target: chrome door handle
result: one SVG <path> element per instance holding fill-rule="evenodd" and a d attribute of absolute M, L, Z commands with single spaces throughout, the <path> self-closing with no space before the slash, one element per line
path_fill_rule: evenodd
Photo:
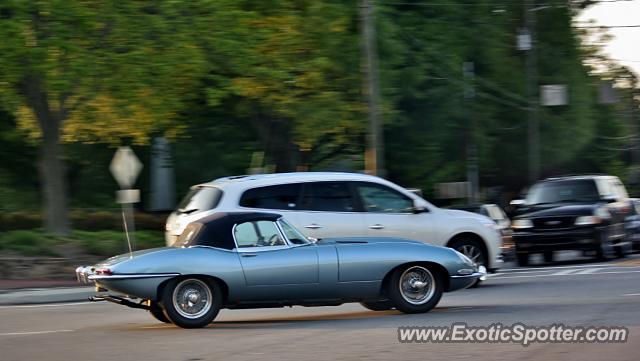
<path fill-rule="evenodd" d="M 305 227 L 305 228 L 312 229 L 319 229 L 324 227 L 322 226 L 314 223 L 306 226 Z"/>
<path fill-rule="evenodd" d="M 372 225 L 368 228 L 373 229 L 384 229 L 384 226 L 380 224 L 375 224 L 373 225 Z"/>
<path fill-rule="evenodd" d="M 241 257 L 256 257 L 257 255 L 258 254 L 252 253 L 241 253 Z"/>

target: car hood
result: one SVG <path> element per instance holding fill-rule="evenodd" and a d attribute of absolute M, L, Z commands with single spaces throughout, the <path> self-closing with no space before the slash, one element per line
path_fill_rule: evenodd
<path fill-rule="evenodd" d="M 599 206 L 592 203 L 587 204 L 563 204 L 565 205 L 552 204 L 536 206 L 525 206 L 518 211 L 514 219 L 534 217 L 547 217 L 570 216 L 592 215 L 594 210 Z"/>
<path fill-rule="evenodd" d="M 443 212 L 449 217 L 472 219 L 479 221 L 483 223 L 488 223 L 492 224 L 496 222 L 483 215 L 467 211 L 452 209 L 439 209 Z"/>

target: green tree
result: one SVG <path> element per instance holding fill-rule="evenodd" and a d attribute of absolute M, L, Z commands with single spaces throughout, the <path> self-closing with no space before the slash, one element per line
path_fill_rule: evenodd
<path fill-rule="evenodd" d="M 4 107 L 16 114 L 21 125 L 31 130 L 40 147 L 40 177 L 47 230 L 61 234 L 68 233 L 69 227 L 67 212 L 67 188 L 60 144 L 62 140 L 95 142 L 103 140 L 117 145 L 123 139 L 137 143 L 146 143 L 151 133 L 175 133 L 176 127 L 172 121 L 185 99 L 201 77 L 201 50 L 193 44 L 189 21 L 183 17 L 184 8 L 180 2 L 151 3 L 140 1 L 119 2 L 52 0 L 35 1 L 7 0 L 0 4 L 0 95 Z"/>

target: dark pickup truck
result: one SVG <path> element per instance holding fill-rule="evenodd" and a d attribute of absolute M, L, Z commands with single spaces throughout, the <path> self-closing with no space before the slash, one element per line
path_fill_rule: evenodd
<path fill-rule="evenodd" d="M 620 257 L 630 252 L 631 248 L 625 233 L 625 218 L 631 210 L 631 204 L 624 185 L 616 176 L 585 175 L 568 177 L 550 178 L 536 183 L 531 187 L 525 200 L 512 201 L 512 205 L 516 207 L 512 221 L 513 237 L 518 265 L 528 265 L 529 255 L 535 253 L 542 253 L 546 262 L 553 262 L 554 251 L 563 250 L 583 250 L 601 260 L 616 256 Z"/>

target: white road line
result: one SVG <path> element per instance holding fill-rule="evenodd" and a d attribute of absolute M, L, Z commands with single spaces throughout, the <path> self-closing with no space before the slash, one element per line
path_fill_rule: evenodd
<path fill-rule="evenodd" d="M 84 305 L 99 304 L 95 302 L 75 302 L 73 303 L 54 303 L 44 304 L 22 305 L 10 305 L 0 306 L 0 309 L 27 308 L 36 308 L 55 307 L 76 306 L 80 305 Z"/>
<path fill-rule="evenodd" d="M 584 274 L 577 273 L 561 274 L 553 273 L 555 274 L 526 275 L 520 275 L 522 276 L 516 275 L 511 276 L 495 277 L 491 278 L 491 280 L 505 279 L 526 278 L 548 277 L 555 276 L 579 276 Z M 613 274 L 623 274 L 636 273 L 640 273 L 640 269 L 639 271 L 623 271 L 599 272 L 594 275 Z"/>
<path fill-rule="evenodd" d="M 622 296 L 640 296 L 640 293 L 631 293 L 629 294 L 625 294 Z"/>
<path fill-rule="evenodd" d="M 63 330 L 57 330 L 43 331 L 23 332 L 2 333 L 0 333 L 0 337 L 3 336 L 12 336 L 31 335 L 37 335 L 44 334 L 57 333 L 70 332 L 74 332 L 74 330 L 71 330 L 65 329 Z"/>
<path fill-rule="evenodd" d="M 499 272 L 503 272 L 507 271 L 512 272 L 523 271 L 546 270 L 560 269 L 579 268 L 603 267 L 609 267 L 612 265 L 609 263 L 607 264 L 600 264 L 578 265 L 557 266 L 547 267 L 543 267 L 545 266 L 537 267 L 519 268 L 499 269 Z"/>
<path fill-rule="evenodd" d="M 601 269 L 595 268 L 591 268 L 589 269 L 581 270 L 575 273 L 576 274 L 580 274 L 582 275 L 587 274 L 591 274 Z"/>
<path fill-rule="evenodd" d="M 555 276 L 566 275 L 571 274 L 575 272 L 579 272 L 581 270 L 577 269 L 565 269 L 567 270 L 562 270 L 551 274 L 549 275 Z"/>

